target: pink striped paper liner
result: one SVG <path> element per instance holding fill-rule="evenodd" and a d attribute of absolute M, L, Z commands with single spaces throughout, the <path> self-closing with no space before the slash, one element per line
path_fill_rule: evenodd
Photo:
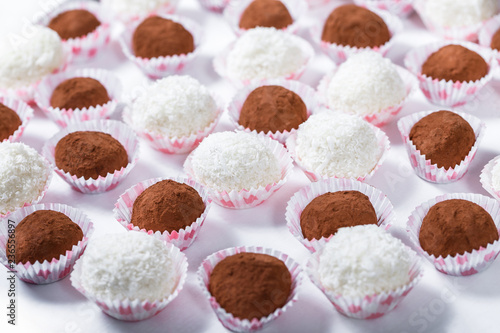
<path fill-rule="evenodd" d="M 261 82 L 265 80 L 281 78 L 288 80 L 298 80 L 302 75 L 314 55 L 314 51 L 311 45 L 306 40 L 294 35 L 289 35 L 300 48 L 305 56 L 305 60 L 303 65 L 295 71 L 286 75 L 279 77 L 270 77 L 258 79 L 239 79 L 231 76 L 227 69 L 227 57 L 234 47 L 235 42 L 232 42 L 213 59 L 213 66 L 216 73 L 223 78 L 225 78 L 238 88 L 242 88 L 247 85 L 254 83 Z"/>
<path fill-rule="evenodd" d="M 239 27 L 239 23 L 242 15 L 245 10 L 254 0 L 239 0 L 237 1 L 230 1 L 228 5 L 225 8 L 223 14 L 225 19 L 229 24 L 237 36 L 241 35 L 248 30 Z M 294 22 L 281 30 L 294 34 L 298 32 L 300 26 L 299 21 L 300 17 L 304 15 L 307 11 L 308 6 L 305 0 L 278 0 L 283 3 L 289 12 Z"/>
<path fill-rule="evenodd" d="M 2 220 L 0 224 L 0 261 L 3 265 L 16 274 L 22 281 L 34 284 L 46 284 L 58 281 L 68 275 L 71 271 L 75 262 L 83 254 L 89 238 L 92 234 L 94 229 L 91 220 L 81 211 L 72 207 L 62 204 L 38 204 L 19 209 Z M 9 236 L 8 219 L 16 226 L 27 216 L 34 212 L 40 210 L 50 210 L 62 213 L 67 216 L 82 229 L 83 235 L 83 239 L 75 245 L 57 258 L 53 258 L 50 262 L 45 260 L 41 263 L 37 261 L 33 263 L 28 262 L 24 264 L 20 262 L 16 264 L 9 261 L 6 255 L 6 249 L 8 242 Z"/>
<path fill-rule="evenodd" d="M 381 46 L 360 48 L 353 46 L 347 46 L 326 42 L 321 39 L 322 33 L 326 19 L 326 17 L 320 20 L 318 20 L 310 27 L 309 31 L 312 39 L 320 48 L 327 55 L 337 64 L 344 62 L 349 56 L 364 50 L 372 50 L 380 53 L 385 56 L 394 43 L 394 36 L 403 29 L 403 25 L 401 21 L 397 16 L 393 15 L 386 11 L 378 10 L 371 8 L 369 9 L 383 19 L 387 26 L 391 35 L 391 39 Z M 339 6 L 335 6 L 332 11 L 334 10 Z"/>
<path fill-rule="evenodd" d="M 263 131 L 259 132 L 255 130 L 251 130 L 239 124 L 239 119 L 242 107 L 250 93 L 259 87 L 273 85 L 281 86 L 297 94 L 302 100 L 306 106 L 307 110 L 307 118 L 320 106 L 316 93 L 312 87 L 298 81 L 281 79 L 270 79 L 259 82 L 253 83 L 239 90 L 229 103 L 227 109 L 231 121 L 237 129 L 246 132 L 261 133 L 284 144 L 291 132 L 295 132 L 296 129 L 273 132 L 269 131 L 265 134 Z"/>
<path fill-rule="evenodd" d="M 439 202 L 452 199 L 461 199 L 470 201 L 477 204 L 486 210 L 491 216 L 500 234 L 500 205 L 498 201 L 479 194 L 465 193 L 453 193 L 441 195 L 422 204 L 414 209 L 410 216 L 409 216 L 406 229 L 410 240 L 417 249 L 417 251 L 434 265 L 437 270 L 445 274 L 457 276 L 467 276 L 475 274 L 484 270 L 495 260 L 499 253 L 500 249 L 500 243 L 498 240 L 492 243 L 488 244 L 486 248 L 481 247 L 477 250 L 473 250 L 470 252 L 465 252 L 463 255 L 457 254 L 453 256 L 449 255 L 444 258 L 442 256 L 436 257 L 431 255 L 421 248 L 419 240 L 419 234 L 422 223 L 430 208 Z"/>
<path fill-rule="evenodd" d="M 476 140 L 469 153 L 460 164 L 452 168 L 446 169 L 443 167 L 439 168 L 436 164 L 432 164 L 431 160 L 426 159 L 425 155 L 420 152 L 409 138 L 410 132 L 413 126 L 420 120 L 426 116 L 436 111 L 421 111 L 401 118 L 398 122 L 398 128 L 404 143 L 412 166 L 417 175 L 423 179 L 433 183 L 448 183 L 456 181 L 462 178 L 468 170 L 470 164 L 474 158 L 480 143 L 484 135 L 485 123 L 478 118 L 466 113 L 452 111 L 466 120 L 470 125 L 474 131 Z"/>
<path fill-rule="evenodd" d="M 493 55 L 496 60 L 500 63 L 500 51 L 496 49 L 491 48 L 491 43 L 493 35 L 500 29 L 500 14 L 487 21 L 485 24 L 484 24 L 479 32 L 478 37 L 479 41 L 479 45 L 485 48 L 490 48 Z"/>
<path fill-rule="evenodd" d="M 380 127 L 392 121 L 396 115 L 398 115 L 404 105 L 408 101 L 412 94 L 416 90 L 417 82 L 413 74 L 412 74 L 400 66 L 394 65 L 404 83 L 406 92 L 405 98 L 395 105 L 387 107 L 381 110 L 377 110 L 371 114 L 360 115 L 363 119 L 376 126 Z M 328 104 L 328 88 L 339 67 L 336 67 L 335 69 L 325 75 L 320 82 L 317 89 L 320 100 L 325 107 L 331 108 Z M 344 110 L 336 110 L 339 111 L 346 111 Z"/>
<path fill-rule="evenodd" d="M 227 191 L 218 191 L 206 186 L 210 194 L 211 199 L 217 204 L 226 208 L 241 209 L 254 207 L 262 203 L 285 184 L 293 169 L 293 162 L 286 148 L 279 142 L 261 134 L 249 133 L 260 138 L 265 145 L 271 150 L 278 160 L 281 173 L 281 179 L 271 184 L 265 186 L 261 186 L 257 188 Z M 188 177 L 203 184 L 200 180 L 196 178 L 193 171 L 191 162 L 193 152 L 187 158 L 184 164 L 184 170 Z"/>
<path fill-rule="evenodd" d="M 69 72 L 65 72 L 46 77 L 40 84 L 35 95 L 35 100 L 37 104 L 46 115 L 61 127 L 67 127 L 68 125 L 80 123 L 84 121 L 102 119 L 107 119 L 115 110 L 120 98 L 122 86 L 120 81 L 116 75 L 109 71 L 104 69 L 90 68 L 85 68 Z M 64 81 L 76 77 L 85 77 L 92 78 L 100 82 L 106 89 L 111 100 L 103 105 L 92 106 L 87 108 L 78 109 L 65 109 L 55 108 L 51 106 L 50 101 L 53 93 L 57 86 Z"/>
<path fill-rule="evenodd" d="M 260 247 L 253 246 L 249 247 L 242 246 L 240 247 L 228 248 L 217 252 L 205 258 L 199 267 L 197 272 L 198 280 L 204 295 L 209 302 L 217 317 L 224 327 L 234 332 L 252 332 L 261 329 L 266 326 L 273 320 L 289 309 L 298 299 L 298 290 L 302 282 L 303 276 L 300 265 L 287 255 L 276 250 Z M 284 262 L 290 273 L 292 278 L 292 282 L 291 291 L 286 304 L 269 315 L 260 319 L 254 318 L 251 321 L 247 319 L 240 319 L 225 311 L 211 294 L 208 288 L 211 274 L 216 265 L 225 258 L 240 253 L 247 253 L 245 252 L 265 254 L 275 257 Z"/>
<path fill-rule="evenodd" d="M 126 177 L 136 164 L 139 157 L 139 142 L 133 130 L 123 123 L 118 121 L 110 120 L 93 120 L 71 125 L 59 132 L 46 142 L 42 149 L 42 153 L 52 165 L 55 171 L 59 176 L 76 190 L 86 194 L 95 194 L 105 192 L 113 189 Z M 109 134 L 123 145 L 128 154 L 129 164 L 125 167 L 112 173 L 108 173 L 105 177 L 100 176 L 96 179 L 85 179 L 83 176 L 79 178 L 57 167 L 55 163 L 55 148 L 60 139 L 64 138 L 67 134 L 79 131 L 96 131 Z"/>
<path fill-rule="evenodd" d="M 354 0 L 355 4 L 369 8 L 375 8 L 379 10 L 385 10 L 389 12 L 394 15 L 405 18 L 409 16 L 413 11 L 413 7 L 412 5 L 414 0 Z"/>
<path fill-rule="evenodd" d="M 231 0 L 198 0 L 198 1 L 205 9 L 218 13 L 220 13 L 224 10 Z"/>
<path fill-rule="evenodd" d="M 286 144 L 288 150 L 293 159 L 297 165 L 304 173 L 310 181 L 315 182 L 322 179 L 335 178 L 344 178 L 342 177 L 337 177 L 334 175 L 327 175 L 308 168 L 303 164 L 300 158 L 296 154 L 296 146 L 297 132 L 295 132 L 290 134 L 289 138 L 287 139 Z M 380 129 L 371 124 L 370 125 L 375 133 L 377 140 L 380 152 L 380 156 L 378 161 L 374 168 L 368 173 L 354 178 L 359 181 L 363 181 L 367 180 L 373 176 L 374 174 L 382 164 L 385 159 L 388 152 L 390 148 L 390 143 L 388 138 L 386 134 Z"/>
<path fill-rule="evenodd" d="M 319 196 L 329 192 L 348 191 L 357 191 L 367 195 L 376 213 L 379 226 L 387 230 L 395 223 L 396 216 L 393 210 L 393 206 L 389 199 L 379 190 L 367 184 L 351 179 L 341 179 L 329 178 L 308 185 L 302 188 L 293 195 L 287 204 L 285 216 L 287 222 L 287 226 L 292 235 L 310 251 L 315 252 L 322 248 L 325 244 L 333 235 L 327 238 L 315 239 L 310 240 L 304 237 L 300 222 L 301 215 L 303 211 L 312 200 Z"/>
<path fill-rule="evenodd" d="M 51 20 L 60 14 L 67 11 L 81 9 L 86 10 L 94 15 L 98 19 L 101 24 L 93 31 L 84 36 L 76 38 L 71 38 L 63 41 L 63 46 L 67 52 L 73 55 L 72 60 L 85 62 L 94 59 L 95 57 L 102 48 L 110 42 L 111 36 L 111 32 L 110 19 L 102 9 L 99 3 L 91 1 L 73 1 L 60 4 L 60 6 L 37 21 L 37 23 L 42 25 L 47 26 Z"/>
<path fill-rule="evenodd" d="M 323 287 L 319 271 L 319 259 L 322 253 L 321 249 L 311 255 L 306 265 L 306 271 L 310 279 L 325 295 L 333 305 L 338 312 L 348 317 L 359 319 L 372 319 L 379 318 L 395 308 L 415 286 L 419 281 L 424 273 L 421 270 L 421 261 L 414 251 L 409 248 L 407 249 L 413 253 L 413 260 L 408 273 L 409 281 L 407 284 L 396 289 L 378 294 L 367 295 L 362 297 L 356 297 L 338 294 Z"/>
<path fill-rule="evenodd" d="M 175 271 L 177 276 L 177 284 L 171 295 L 162 299 L 156 300 L 122 299 L 117 299 L 101 298 L 84 289 L 81 282 L 82 268 L 82 264 L 81 260 L 77 260 L 75 264 L 74 269 L 70 277 L 72 286 L 88 299 L 93 302 L 105 313 L 110 316 L 119 320 L 128 321 L 140 321 L 152 317 L 160 312 L 172 301 L 176 298 L 183 288 L 187 275 L 188 262 L 186 256 L 176 247 L 172 244 L 164 242 L 170 253 Z"/>
<path fill-rule="evenodd" d="M 23 133 L 29 121 L 33 116 L 34 111 L 30 106 L 21 100 L 15 98 L 9 97 L 0 96 L 0 103 L 11 109 L 16 112 L 22 123 L 8 138 L 3 140 L 4 141 L 15 142 L 19 140 Z"/>
<path fill-rule="evenodd" d="M 500 189 L 495 188 L 493 184 L 493 170 L 495 166 L 499 163 L 500 159 L 500 155 L 494 158 L 487 163 L 482 170 L 480 176 L 480 181 L 484 189 L 497 200 L 500 201 Z"/>
<path fill-rule="evenodd" d="M 195 240 L 206 218 L 211 206 L 211 200 L 208 195 L 208 191 L 200 184 L 190 179 L 182 177 L 169 177 L 165 178 L 160 178 L 148 179 L 133 186 L 124 192 L 115 203 L 115 207 L 113 211 L 115 219 L 128 230 L 141 231 L 172 244 L 179 248 L 181 251 L 189 247 Z M 177 231 L 169 232 L 165 230 L 164 232 L 142 229 L 132 224 L 131 221 L 134 203 L 138 196 L 149 187 L 159 182 L 168 179 L 175 181 L 179 183 L 186 184 L 190 186 L 196 190 L 202 199 L 205 205 L 205 211 L 190 225 Z"/>
<path fill-rule="evenodd" d="M 147 75 L 150 79 L 158 79 L 173 74 L 177 74 L 181 72 L 198 56 L 203 33 L 202 28 L 199 24 L 187 18 L 173 15 L 168 15 L 160 14 L 161 18 L 169 19 L 182 25 L 185 29 L 189 31 L 193 37 L 195 47 L 194 51 L 187 54 L 168 56 L 163 56 L 149 59 L 135 56 L 132 47 L 132 38 L 136 28 L 143 20 L 137 21 L 129 25 L 120 36 L 119 41 L 122 50 L 126 57 Z"/>
<path fill-rule="evenodd" d="M 128 24 L 143 20 L 147 16 L 172 14 L 176 11 L 178 4 L 180 0 L 164 0 L 164 3 L 156 8 L 148 11 L 136 12 L 127 12 L 123 11 L 121 12 L 117 11 L 109 4 L 107 0 L 101 0 L 101 5 L 104 11 L 111 14 L 111 21 L 118 21 L 124 24 Z"/>
<path fill-rule="evenodd" d="M 493 77 L 495 71 L 498 65 L 490 51 L 473 43 L 458 41 L 440 41 L 415 48 L 408 52 L 404 59 L 405 67 L 416 76 L 419 82 L 421 91 L 431 103 L 451 107 L 457 107 L 465 104 L 475 98 L 480 89 L 484 87 Z M 479 80 L 466 82 L 440 80 L 431 78 L 426 75 L 421 73 L 422 66 L 431 54 L 437 51 L 445 45 L 460 45 L 477 53 L 484 58 L 489 67 L 488 74 Z"/>

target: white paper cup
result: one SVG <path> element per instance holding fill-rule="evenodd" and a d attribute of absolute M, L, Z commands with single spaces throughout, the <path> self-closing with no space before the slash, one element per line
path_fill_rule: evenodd
<path fill-rule="evenodd" d="M 408 17 L 413 11 L 413 7 L 412 5 L 414 0 L 354 0 L 355 4 L 369 8 L 373 8 L 381 10 L 385 10 L 389 12 L 394 15 L 404 18 Z"/>
<path fill-rule="evenodd" d="M 500 155 L 499 155 L 488 162 L 484 167 L 481 172 L 480 177 L 480 181 L 484 189 L 493 196 L 496 200 L 500 201 L 500 189 L 495 188 L 493 184 L 493 173 L 492 173 L 494 168 L 500 160 Z"/>

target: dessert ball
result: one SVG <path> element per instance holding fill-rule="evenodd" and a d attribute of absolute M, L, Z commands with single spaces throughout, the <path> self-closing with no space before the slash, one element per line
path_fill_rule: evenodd
<path fill-rule="evenodd" d="M 21 126 L 22 122 L 20 118 L 16 112 L 8 107 L 1 103 L 0 104 L 0 142 L 7 139 Z"/>
<path fill-rule="evenodd" d="M 437 167 L 452 168 L 461 163 L 469 153 L 476 140 L 474 131 L 468 122 L 459 115 L 450 111 L 438 111 L 430 114 L 420 120 L 412 127 L 409 137 L 412 142 L 420 152 L 428 160 L 430 159 L 432 164 L 437 164 Z"/>
<path fill-rule="evenodd" d="M 22 143 L 12 143 L 5 141 L 0 144 L 0 214 L 6 214 L 24 206 L 27 203 L 31 203 L 39 197 L 47 184 L 51 171 L 48 167 L 45 159 L 41 156 L 32 148 Z"/>
<path fill-rule="evenodd" d="M 246 252 L 233 255 L 225 258 L 216 265 L 211 274 L 208 288 L 215 300 L 229 313 L 238 318 L 251 320 L 255 318 L 259 319 L 267 316 L 285 305 L 290 294 L 292 282 L 291 275 L 283 261 L 270 255 Z"/>
<path fill-rule="evenodd" d="M 307 118 L 307 108 L 299 95 L 292 91 L 280 86 L 271 85 L 258 87 L 249 94 L 242 107 L 238 123 L 246 128 L 260 132 L 277 132 L 290 131 L 299 127 Z"/>
<path fill-rule="evenodd" d="M 327 100 L 328 104 L 332 109 L 349 113 L 361 115 L 361 116 L 379 112 L 384 109 L 399 104 L 406 96 L 406 89 L 403 81 L 398 73 L 397 68 L 390 60 L 382 57 L 379 53 L 372 51 L 364 51 L 348 58 L 347 61 L 341 64 L 329 84 L 327 90 Z"/>
<path fill-rule="evenodd" d="M 30 33 L 29 38 L 20 37 L 10 42 L 0 46 L 0 87 L 6 89 L 15 89 L 28 86 L 39 81 L 44 77 L 63 65 L 65 59 L 61 40 L 55 31 L 45 27 L 39 26 L 30 26 Z"/>
<path fill-rule="evenodd" d="M 500 29 L 496 31 L 492 37 L 490 47 L 495 50 L 500 50 Z"/>
<path fill-rule="evenodd" d="M 137 27 L 133 34 L 132 41 L 132 48 L 135 56 L 148 59 L 153 58 L 162 57 L 192 53 L 195 48 L 193 37 L 189 31 L 184 28 L 181 24 L 169 19 L 164 18 L 157 16 L 152 16 L 147 18 L 141 23 Z"/>
<path fill-rule="evenodd" d="M 325 289 L 336 294 L 353 297 L 361 297 L 391 291 L 403 286 L 409 282 L 409 273 L 415 254 L 412 250 L 405 246 L 401 241 L 375 225 L 361 225 L 341 229 L 327 242 L 319 258 L 319 271 L 321 283 Z"/>
<path fill-rule="evenodd" d="M 96 30 L 101 23 L 91 12 L 81 9 L 77 9 L 73 10 L 70 10 L 63 12 L 51 19 L 48 25 L 49 28 L 57 32 L 61 39 L 65 40 L 82 37 Z"/>
<path fill-rule="evenodd" d="M 99 105 L 103 105 L 110 101 L 110 98 L 106 89 L 99 81 L 88 77 L 76 77 L 74 78 L 68 79 L 60 83 L 53 92 L 50 100 L 50 104 L 53 108 L 68 109 L 80 109 L 99 106 Z"/>
<path fill-rule="evenodd" d="M 489 67 L 485 60 L 477 53 L 459 45 L 448 45 L 441 48 L 437 51 L 431 54 L 422 66 L 421 72 L 427 76 L 439 80 L 467 82 L 479 80 L 488 74 Z"/>
<path fill-rule="evenodd" d="M 188 185 L 171 180 L 163 180 L 149 187 L 134 200 L 131 222 L 132 224 L 142 229 L 164 232 L 165 231 L 171 232 L 186 228 L 194 222 L 201 216 L 205 209 L 205 205 L 201 197 L 195 189 Z"/>
<path fill-rule="evenodd" d="M 419 234 L 419 241 L 421 246 L 426 252 L 437 257 L 442 256 L 443 258 L 449 255 L 454 256 L 458 254 L 462 255 L 466 252 L 471 252 L 487 245 L 499 239 L 499 233 L 491 216 L 484 208 L 468 200 L 454 199 L 440 202 L 431 207 L 423 220 Z"/>
<path fill-rule="evenodd" d="M 300 223 L 303 235 L 309 240 L 316 239 L 327 238 L 337 233 L 339 228 L 355 226 L 355 225 L 376 224 L 378 223 L 376 212 L 368 197 L 359 191 L 339 191 L 326 193 L 315 198 L 307 205 L 301 214 L 300 219 Z"/>
<path fill-rule="evenodd" d="M 283 29 L 293 23 L 293 20 L 286 6 L 280 0 L 253 0 L 244 11 L 241 16 L 239 24 L 239 27 L 243 29 L 251 29 L 259 26 L 262 27 L 273 27 L 277 29 Z"/>
<path fill-rule="evenodd" d="M 110 135 L 106 133 L 94 131 L 79 131 L 66 134 L 57 144 L 55 148 L 55 163 L 58 168 L 73 175 L 87 179 L 97 179 L 99 176 L 106 177 L 108 173 L 113 173 L 124 168 L 128 165 L 128 156 L 126 151 L 122 144 Z"/>
<path fill-rule="evenodd" d="M 322 112 L 309 117 L 307 121 L 300 125 L 297 131 L 296 144 L 296 156 L 307 169 L 313 170 L 319 174 L 342 178 L 354 178 L 361 177 L 371 172 L 376 165 L 383 152 L 379 146 L 374 129 L 359 117 L 338 112 Z"/>
<path fill-rule="evenodd" d="M 215 120 L 218 114 L 216 103 L 211 95 L 209 90 L 195 79 L 188 76 L 181 76 L 173 75 L 156 81 L 146 89 L 145 93 L 137 98 L 133 103 L 130 109 L 130 114 L 133 128 L 143 131 L 147 131 L 172 138 L 188 136 L 203 130 Z"/>
<path fill-rule="evenodd" d="M 29 262 L 33 264 L 37 261 L 42 263 L 46 260 L 50 263 L 54 258 L 59 259 L 61 255 L 66 255 L 66 251 L 71 251 L 73 246 L 83 240 L 83 233 L 80 227 L 64 214 L 56 211 L 48 210 L 40 210 L 32 213 L 25 217 L 15 228 L 15 253 L 16 263 L 20 263 L 25 264 Z"/>
<path fill-rule="evenodd" d="M 424 10 L 425 15 L 432 21 L 437 24 L 444 27 L 462 27 L 477 24 L 494 16 L 498 11 L 498 2 L 495 0 L 433 0 L 431 1 L 425 1 Z"/>
<path fill-rule="evenodd" d="M 193 152 L 191 162 L 195 180 L 214 190 L 231 192 L 233 190 L 239 191 L 245 189 L 257 188 L 278 182 L 281 178 L 280 166 L 277 158 L 265 143 L 265 139 L 245 132 L 219 132 L 210 135 L 200 143 L 200 144 Z"/>
<path fill-rule="evenodd" d="M 390 40 L 391 34 L 386 24 L 383 19 L 373 12 L 363 7 L 358 6 L 351 4 L 338 6 L 331 12 L 326 21 L 322 33 L 321 40 L 329 43 L 360 48 L 381 46 Z"/>
<path fill-rule="evenodd" d="M 227 75 L 234 79 L 245 80 L 261 79 L 283 77 L 299 70 L 307 62 L 307 55 L 304 50 L 300 47 L 298 38 L 280 30 L 273 28 L 267 28 L 259 27 L 247 31 L 236 41 L 233 48 L 229 53 L 227 57 Z"/>
<path fill-rule="evenodd" d="M 131 16 L 143 16 L 153 12 L 160 9 L 165 6 L 167 6 L 173 2 L 172 0 L 100 0 L 103 6 L 107 7 L 117 14 L 121 14 Z"/>
<path fill-rule="evenodd" d="M 92 238 L 89 242 L 84 254 L 81 258 L 81 285 L 89 293 L 99 299 L 111 299 L 122 300 L 126 299 L 143 301 L 147 300 L 152 301 L 161 300 L 171 295 L 178 284 L 179 277 L 175 270 L 172 255 L 164 242 L 142 232 L 129 231 L 116 234 L 110 234 Z"/>

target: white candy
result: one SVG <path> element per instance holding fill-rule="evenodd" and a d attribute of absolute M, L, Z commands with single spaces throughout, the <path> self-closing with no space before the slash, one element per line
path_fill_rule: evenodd
<path fill-rule="evenodd" d="M 132 300 L 137 299 L 154 301 L 168 297 L 175 289 L 177 282 L 177 278 L 170 252 L 163 242 L 145 233 L 130 231 L 117 234 L 110 234 L 92 238 L 89 242 L 84 254 L 81 259 L 81 283 L 85 290 L 98 298 L 116 299 L 123 300 L 127 298 Z"/>
<path fill-rule="evenodd" d="M 135 100 L 131 108 L 131 119 L 134 127 L 140 130 L 146 130 L 158 134 L 166 136 L 170 138 L 188 136 L 202 130 L 215 120 L 217 113 L 217 106 L 208 89 L 200 84 L 196 79 L 188 76 L 169 76 L 169 77 L 159 80 L 147 88 L 146 92 Z"/>
<path fill-rule="evenodd" d="M 328 290 L 345 296 L 360 297 L 397 289 L 409 282 L 409 272 L 414 253 L 399 240 L 375 225 L 360 225 L 354 227 L 340 228 L 326 245 L 320 257 L 319 272 L 322 285 Z"/>
<path fill-rule="evenodd" d="M 394 106 L 401 102 L 406 96 L 406 91 L 404 83 L 398 73 L 395 65 L 388 59 L 382 57 L 379 53 L 372 51 L 366 51 L 354 55 L 340 66 L 329 84 L 327 91 L 327 100 L 330 107 L 335 110 L 361 115 L 373 114 L 391 106 Z"/>
<path fill-rule="evenodd" d="M 172 0 L 101 0 L 102 4 L 107 7 L 112 9 L 114 12 L 119 13 L 131 15 L 144 15 L 158 9 L 164 5 L 170 3 Z"/>
<path fill-rule="evenodd" d="M 497 13 L 498 9 L 497 0 L 427 0 L 425 4 L 425 14 L 434 22 L 444 27 L 456 27 L 474 25 L 492 17 Z"/>

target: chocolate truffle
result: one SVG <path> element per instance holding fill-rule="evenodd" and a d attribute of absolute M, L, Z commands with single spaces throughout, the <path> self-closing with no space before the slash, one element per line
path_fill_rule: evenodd
<path fill-rule="evenodd" d="M 57 32 L 61 39 L 65 40 L 69 39 L 82 37 L 94 31 L 101 23 L 93 14 L 86 10 L 79 9 L 62 12 L 51 20 L 48 25 L 49 28 Z"/>
<path fill-rule="evenodd" d="M 500 29 L 498 29 L 492 37 L 490 47 L 495 50 L 500 50 Z"/>
<path fill-rule="evenodd" d="M 462 255 L 473 250 L 478 250 L 499 239 L 499 233 L 492 218 L 488 212 L 480 206 L 467 200 L 455 199 L 439 202 L 430 208 L 422 223 L 419 234 L 419 241 L 422 248 L 431 255 L 445 257 L 449 255 L 453 256 L 458 254 Z"/>
<path fill-rule="evenodd" d="M 216 300 L 227 312 L 240 319 L 248 319 L 259 318 L 267 316 L 285 305 L 290 294 L 292 281 L 290 273 L 283 261 L 269 255 L 256 253 L 240 253 L 225 258 L 216 265 L 210 276 L 209 291 Z"/>
<path fill-rule="evenodd" d="M 33 265 L 37 260 L 41 263 L 46 260 L 50 262 L 54 258 L 59 259 L 60 255 L 66 255 L 66 251 L 71 251 L 72 247 L 83 239 L 83 233 L 80 227 L 64 214 L 62 213 L 50 210 L 40 210 L 32 213 L 25 217 L 15 228 L 15 262 L 25 264 L 29 262 Z"/>
<path fill-rule="evenodd" d="M 333 10 L 326 20 L 323 30 L 321 39 L 327 42 L 345 46 L 351 46 L 360 48 L 381 46 L 391 39 L 391 35 L 388 28 L 383 19 L 373 12 L 367 9 L 351 4 L 340 6 Z"/>
<path fill-rule="evenodd" d="M 80 177 L 96 179 L 100 176 L 104 177 L 109 173 L 113 173 L 128 165 L 128 155 L 123 145 L 110 135 L 105 133 L 92 131 L 79 131 L 77 132 L 69 133 L 58 142 L 55 149 L 55 160 L 56 166 L 64 171 L 81 178 Z"/>
<path fill-rule="evenodd" d="M 17 113 L 8 107 L 1 103 L 0 104 L 0 142 L 7 139 L 21 126 L 22 122 Z"/>
<path fill-rule="evenodd" d="M 488 74 L 488 65 L 482 57 L 477 53 L 459 45 L 448 45 L 441 48 L 429 56 L 422 66 L 421 72 L 431 78 L 440 80 L 466 82 L 479 80 Z"/>
<path fill-rule="evenodd" d="M 106 89 L 100 82 L 92 78 L 86 77 L 76 77 L 74 78 L 68 79 L 60 83 L 55 89 L 52 94 L 50 101 L 51 106 L 55 108 L 66 109 L 80 109 L 98 106 L 99 105 L 103 105 L 110 101 L 110 98 Z"/>
<path fill-rule="evenodd" d="M 280 86 L 263 86 L 257 88 L 250 93 L 246 99 L 242 107 L 239 120 L 239 124 L 245 127 L 258 132 L 278 132 L 289 131 L 296 128 L 307 119 L 307 110 L 306 106 L 300 97 L 292 91 Z"/>
<path fill-rule="evenodd" d="M 427 160 L 431 160 L 431 164 L 437 164 L 438 167 L 452 168 L 461 163 L 469 153 L 476 140 L 474 131 L 468 122 L 459 115 L 450 111 L 438 111 L 432 113 L 421 119 L 413 125 L 409 137 L 412 142 L 420 152 Z"/>
<path fill-rule="evenodd" d="M 169 56 L 187 54 L 194 51 L 194 39 L 190 32 L 177 22 L 157 16 L 153 16 L 146 19 L 141 23 L 137 27 L 133 34 L 132 41 L 132 48 L 135 55 L 142 58 L 154 58 L 164 56 Z"/>
<path fill-rule="evenodd" d="M 377 216 L 373 206 L 367 196 L 358 191 L 340 191 L 326 193 L 315 198 L 307 205 L 301 214 L 300 221 L 302 232 L 305 238 L 310 240 L 315 239 L 327 238 L 332 235 L 336 234 L 339 228 L 357 226 L 355 225 L 377 224 Z"/>
<path fill-rule="evenodd" d="M 283 29 L 293 23 L 293 20 L 286 6 L 280 0 L 253 0 L 243 12 L 238 26 L 243 29 L 251 29 L 258 26 L 265 27 L 273 27 L 277 29 Z"/>
<path fill-rule="evenodd" d="M 202 214 L 205 209 L 205 205 L 202 199 L 196 190 L 189 185 L 176 182 L 172 180 L 163 180 L 149 187 L 136 198 L 133 207 L 131 222 L 134 226 L 137 226 L 142 229 L 164 232 L 178 231 L 185 228 L 195 222 Z"/>

